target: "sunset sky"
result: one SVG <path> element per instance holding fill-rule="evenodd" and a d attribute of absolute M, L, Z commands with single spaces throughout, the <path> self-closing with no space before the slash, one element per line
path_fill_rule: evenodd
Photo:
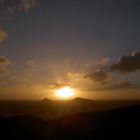
<path fill-rule="evenodd" d="M 76 96 L 95 99 L 140 99 L 140 0 L 0 0 L 0 99 L 34 99 L 32 100 L 47 98 L 55 99 L 54 90 L 59 88 L 68 87 L 75 89 Z"/>

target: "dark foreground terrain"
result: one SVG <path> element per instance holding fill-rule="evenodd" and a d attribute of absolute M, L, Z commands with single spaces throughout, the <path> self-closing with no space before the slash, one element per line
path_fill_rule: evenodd
<path fill-rule="evenodd" d="M 75 140 L 73 139 L 80 140 L 115 140 L 113 139 L 118 140 L 122 139 L 125 140 L 129 139 L 134 140 L 139 140 L 140 138 L 140 105 L 135 105 L 127 107 L 122 107 L 117 109 L 113 109 L 106 111 L 102 111 L 85 113 L 80 113 L 66 116 L 59 119 L 56 119 L 52 121 L 44 121 L 40 119 L 33 117 L 28 116 L 10 117 L 5 117 L 1 116 L 0 119 L 0 139 L 5 140 Z"/>
<path fill-rule="evenodd" d="M 44 100 L 40 101 L 0 101 L 0 114 L 7 117 L 26 116 L 32 116 L 36 118 L 39 118 L 46 121 L 52 120 L 63 117 L 64 116 L 72 114 L 76 114 L 82 112 L 94 112 L 96 111 L 107 110 L 122 107 L 133 105 L 140 105 L 140 101 L 138 100 L 120 100 L 100 101 L 88 100 L 90 99 L 76 98 L 71 100 L 65 101 L 55 101 L 45 98 Z"/>

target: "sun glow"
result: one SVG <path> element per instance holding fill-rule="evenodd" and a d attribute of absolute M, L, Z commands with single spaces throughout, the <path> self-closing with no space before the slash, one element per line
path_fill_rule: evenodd
<path fill-rule="evenodd" d="M 72 97 L 74 97 L 75 93 L 74 89 L 70 87 L 62 87 L 64 88 L 57 89 L 55 92 L 57 97 L 63 98 L 64 99 L 68 99 Z"/>

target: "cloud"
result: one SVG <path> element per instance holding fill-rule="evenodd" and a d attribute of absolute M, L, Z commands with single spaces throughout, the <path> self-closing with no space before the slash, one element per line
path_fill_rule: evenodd
<path fill-rule="evenodd" d="M 138 51 L 134 51 L 136 52 L 133 52 L 129 55 L 125 55 L 120 57 L 117 63 L 116 63 L 109 67 L 110 70 L 113 71 L 117 71 L 125 73 L 126 72 L 133 72 L 139 70 L 140 70 L 140 52 Z"/>
<path fill-rule="evenodd" d="M 26 64 L 29 66 L 35 66 L 36 62 L 32 60 L 28 60 L 27 62 L 26 60 Z"/>
<path fill-rule="evenodd" d="M 128 88 L 126 89 L 131 88 L 136 88 L 135 84 L 134 86 L 130 81 L 122 81 L 122 82 L 112 85 L 110 85 L 104 88 L 105 89 L 113 89 L 111 90 L 116 89 L 124 89 Z"/>
<path fill-rule="evenodd" d="M 21 2 L 19 6 L 19 7 L 22 11 L 27 12 L 31 9 L 37 5 L 37 1 L 35 0 L 21 0 Z"/>
<path fill-rule="evenodd" d="M 6 33 L 4 30 L 0 29 L 0 43 L 1 43 L 7 39 L 8 37 L 7 31 Z"/>
<path fill-rule="evenodd" d="M 122 89 L 120 90 L 125 89 L 133 89 L 138 88 L 138 87 L 134 85 L 134 84 L 129 81 L 121 81 L 121 82 L 108 85 L 100 88 L 94 89 L 88 89 L 85 91 L 99 91 L 112 90 L 119 90 Z"/>
<path fill-rule="evenodd" d="M 10 64 L 10 60 L 7 58 L 3 56 L 0 56 L 0 65 L 9 65 Z"/>
<path fill-rule="evenodd" d="M 4 56 L 0 56 L 0 76 L 4 76 L 9 74 L 11 72 L 7 69 L 6 65 L 7 66 L 11 64 L 11 61 L 7 58 Z"/>
<path fill-rule="evenodd" d="M 37 62 L 32 60 L 29 60 L 25 62 L 26 66 L 24 70 L 25 77 L 28 78 L 34 76 L 38 70 L 38 68 L 36 64 L 37 64 Z"/>
<path fill-rule="evenodd" d="M 0 3 L 0 19 L 5 20 L 11 19 L 11 16 L 12 18 L 14 14 L 18 12 L 18 0 L 17 3 L 13 2 L 13 3 L 9 0 L 10 1 L 6 0 L 1 0 Z"/>
<path fill-rule="evenodd" d="M 64 87 L 69 86 L 69 84 L 65 83 L 58 82 L 54 82 L 51 86 L 50 84 L 50 88 L 53 89 L 63 88 Z"/>
<path fill-rule="evenodd" d="M 8 70 L 4 67 L 0 67 L 0 76 L 4 76 L 9 74 L 11 72 Z"/>
<path fill-rule="evenodd" d="M 108 74 L 104 71 L 102 70 L 98 70 L 98 71 L 93 73 L 87 74 L 83 77 L 86 79 L 92 80 L 98 82 L 108 81 L 109 79 L 109 82 L 112 78 L 112 76 Z"/>
<path fill-rule="evenodd" d="M 12 18 L 13 18 L 13 16 L 19 12 L 26 12 L 26 13 L 28 12 L 37 5 L 37 1 L 39 0 L 17 0 L 13 1 L 9 0 L 0 0 L 0 19 L 3 20 L 8 20 Z"/>
<path fill-rule="evenodd" d="M 98 62 L 97 63 L 98 65 L 105 66 L 109 65 L 111 59 L 109 58 L 103 58 Z"/>
<path fill-rule="evenodd" d="M 80 81 L 83 77 L 82 73 L 76 72 L 68 72 L 67 75 L 68 79 L 74 81 Z"/>

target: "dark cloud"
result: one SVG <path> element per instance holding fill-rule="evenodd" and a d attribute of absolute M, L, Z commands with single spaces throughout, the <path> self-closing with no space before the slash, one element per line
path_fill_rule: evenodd
<path fill-rule="evenodd" d="M 3 56 L 0 56 L 0 65 L 9 65 L 10 64 L 10 60 L 7 58 Z"/>
<path fill-rule="evenodd" d="M 111 67 L 110 65 L 110 69 L 113 71 L 126 72 L 133 72 L 139 70 L 140 70 L 140 52 L 138 51 L 134 52 L 133 52 L 129 55 L 125 56 L 125 55 L 120 57 L 117 63 L 112 65 Z"/>
<path fill-rule="evenodd" d="M 93 73 L 87 74 L 83 77 L 86 79 L 88 79 L 98 82 L 102 82 L 107 80 L 111 80 L 111 78 L 112 80 L 111 75 L 107 74 L 105 71 L 101 70 L 98 71 Z"/>

